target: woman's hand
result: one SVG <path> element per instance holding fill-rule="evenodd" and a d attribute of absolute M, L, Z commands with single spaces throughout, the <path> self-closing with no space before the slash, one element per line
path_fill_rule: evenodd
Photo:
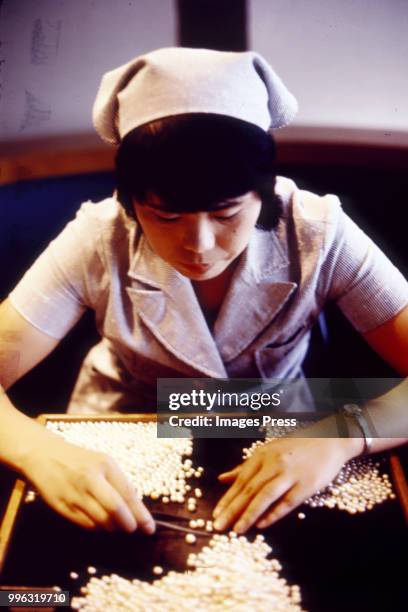
<path fill-rule="evenodd" d="M 147 533 L 153 533 L 155 529 L 154 520 L 114 460 L 106 454 L 84 449 L 65 441 L 60 437 L 50 432 L 45 432 L 32 443 L 23 465 L 23 472 L 31 481 L 47 503 L 55 510 L 66 518 L 83 527 L 91 529 L 101 527 L 111 531 L 117 528 L 132 532 L 139 527 Z"/>
<path fill-rule="evenodd" d="M 213 513 L 216 529 L 221 530 L 233 525 L 234 532 L 243 533 L 254 524 L 259 528 L 265 528 L 287 514 L 317 491 L 327 486 L 337 475 L 344 463 L 359 452 L 362 440 L 353 438 L 287 438 L 274 440 L 258 448 L 245 462 L 229 472 L 221 474 L 218 478 L 224 483 L 234 482 L 218 503 Z"/>

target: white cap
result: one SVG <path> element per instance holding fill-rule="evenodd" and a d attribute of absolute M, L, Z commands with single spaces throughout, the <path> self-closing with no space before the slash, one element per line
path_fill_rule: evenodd
<path fill-rule="evenodd" d="M 93 107 L 93 120 L 95 128 L 104 141 L 117 145 L 125 135 L 138 126 L 163 117 L 188 113 L 211 113 L 230 116 L 252 123 L 265 130 L 282 127 L 290 123 L 298 111 L 298 103 L 266 60 L 259 54 L 252 52 L 225 52 L 203 49 L 193 49 L 180 47 L 159 49 L 134 59 L 103 76 Z"/>

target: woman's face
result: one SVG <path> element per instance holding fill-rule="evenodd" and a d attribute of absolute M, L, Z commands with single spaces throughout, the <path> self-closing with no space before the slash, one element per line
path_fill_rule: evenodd
<path fill-rule="evenodd" d="M 147 202 L 140 204 L 134 201 L 134 209 L 145 236 L 152 249 L 164 260 L 186 277 L 198 281 L 218 277 L 246 248 L 260 212 L 261 204 L 259 196 L 254 192 L 249 192 L 241 196 L 226 200 L 223 207 L 215 211 L 187 213 L 175 213 L 167 211 L 161 200 L 154 194 L 150 194 Z"/>

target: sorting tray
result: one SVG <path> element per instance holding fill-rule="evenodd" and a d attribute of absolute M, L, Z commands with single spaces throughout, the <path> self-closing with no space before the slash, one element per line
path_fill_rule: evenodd
<path fill-rule="evenodd" d="M 291 583 L 300 584 L 303 608 L 312 612 L 361 612 L 378 610 L 390 612 L 406 610 L 406 572 L 408 541 L 406 526 L 407 506 L 406 482 L 397 456 L 392 456 L 386 468 L 393 476 L 398 499 L 387 501 L 362 514 L 352 515 L 336 509 L 301 507 L 262 533 L 273 549 L 272 555 L 280 561 L 283 567 L 282 575 Z M 98 569 L 98 574 L 115 573 L 131 578 L 135 577 L 151 581 L 157 578 L 152 572 L 153 565 L 160 565 L 166 570 L 185 571 L 188 553 L 199 551 L 204 542 L 199 538 L 194 546 L 185 543 L 184 534 L 159 527 L 154 537 L 138 532 L 131 534 L 84 530 L 72 524 L 54 512 L 40 499 L 32 503 L 24 503 L 26 484 L 20 479 L 15 485 L 0 530 L 0 545 L 1 583 L 13 586 L 58 586 L 75 596 L 88 579 L 87 568 L 92 565 Z M 184 504 L 165 504 L 149 500 L 145 503 L 152 510 L 181 516 L 211 518 L 212 508 L 225 489 L 216 479 L 217 474 L 231 468 L 241 461 L 242 448 L 251 444 L 253 440 L 197 439 L 194 443 L 193 462 L 205 468 L 203 477 L 190 483 L 203 489 L 194 514 L 189 513 Z M 68 415 L 43 415 L 41 421 L 119 421 L 132 422 L 151 420 L 155 416 L 138 414 L 109 417 L 75 417 Z M 79 573 L 79 579 L 71 580 L 70 571 Z M 246 534 L 250 540 L 259 531 L 255 530 Z M 301 511 L 307 516 L 302 521 L 297 517 Z"/>

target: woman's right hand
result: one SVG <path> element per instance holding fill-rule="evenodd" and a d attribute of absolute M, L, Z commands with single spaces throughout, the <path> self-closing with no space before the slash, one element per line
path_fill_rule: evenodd
<path fill-rule="evenodd" d="M 44 430 L 30 445 L 30 449 L 23 461 L 22 470 L 48 504 L 55 510 L 66 518 L 83 527 L 90 529 L 101 527 L 111 531 L 119 528 L 132 533 L 138 527 L 150 535 L 155 531 L 155 524 L 151 515 L 140 499 L 115 461 L 106 454 L 88 450 L 67 442 L 57 435 Z"/>
<path fill-rule="evenodd" d="M 86 528 L 103 527 L 107 529 L 120 528 L 130 532 L 139 527 L 148 533 L 153 533 L 155 525 L 152 517 L 114 460 L 105 454 L 83 449 L 67 442 L 61 437 L 49 431 L 17 410 L 3 391 L 1 385 L 6 389 L 37 364 L 57 346 L 59 340 L 40 331 L 19 314 L 7 298 L 0 306 L 0 461 L 21 472 L 31 481 L 49 505 L 66 518 Z"/>

